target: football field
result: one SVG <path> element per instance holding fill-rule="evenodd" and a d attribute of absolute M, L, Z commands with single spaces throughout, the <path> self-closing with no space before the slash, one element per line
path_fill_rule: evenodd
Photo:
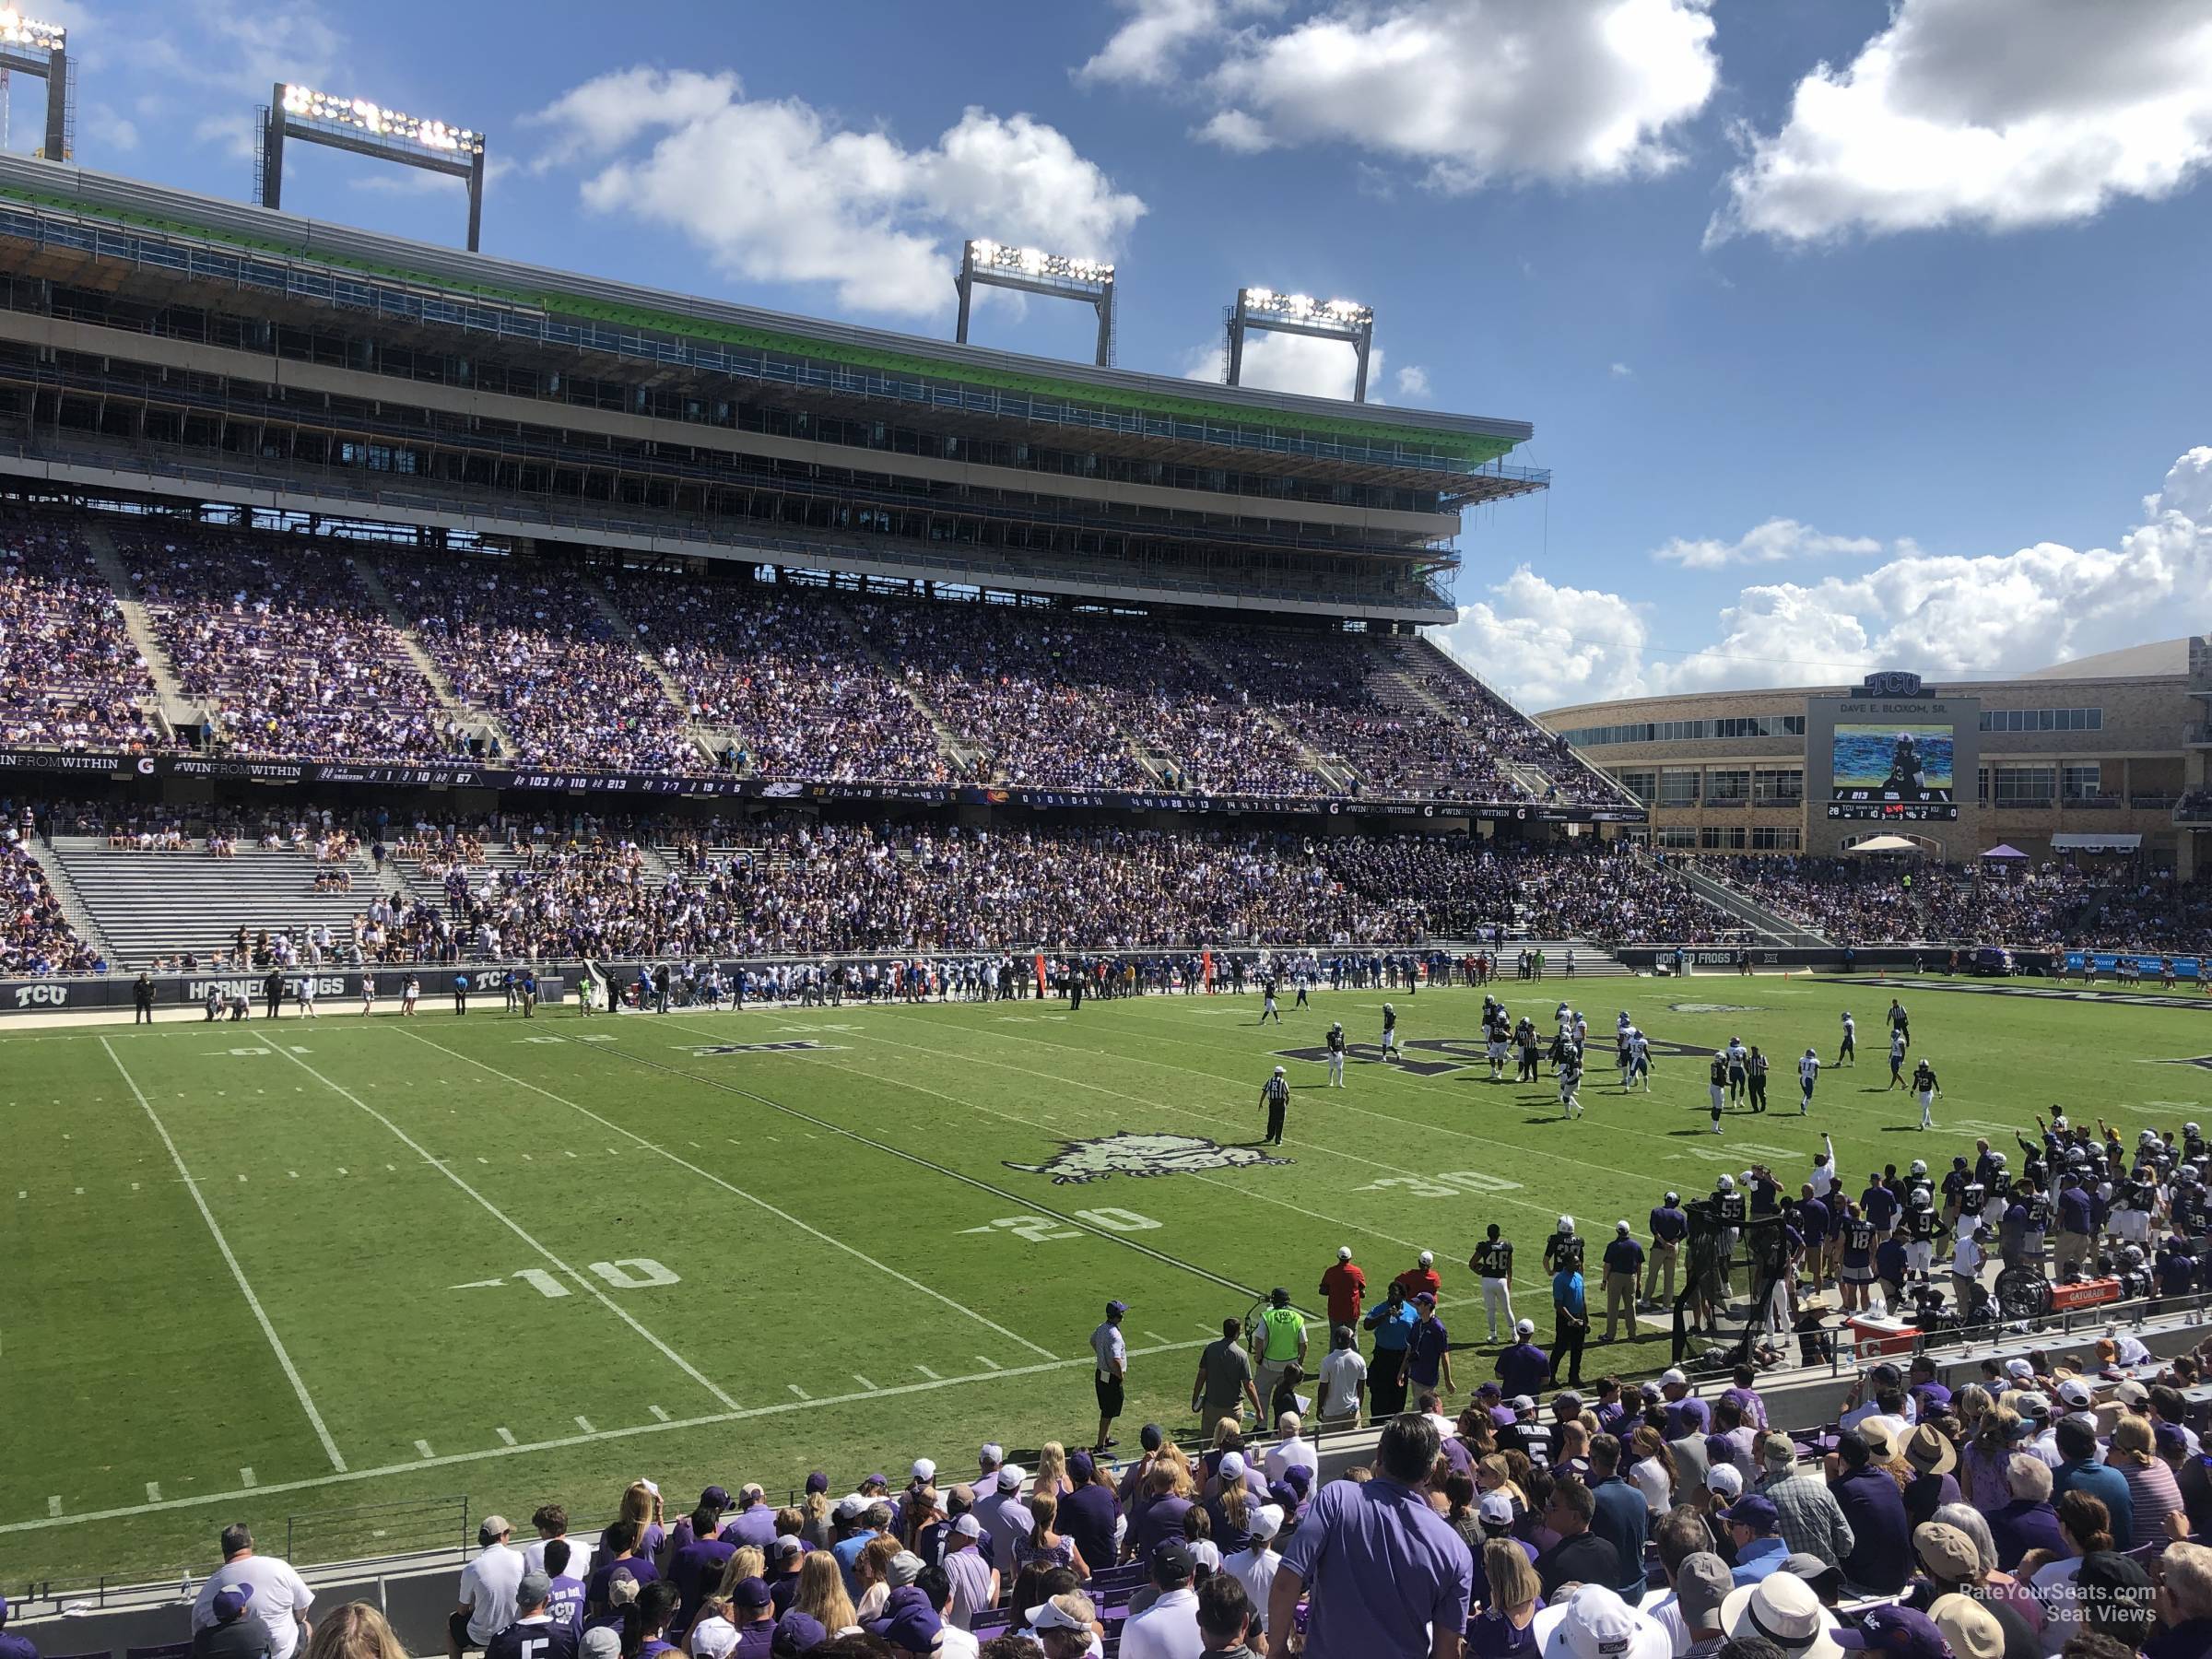
<path fill-rule="evenodd" d="M 0 1582 L 206 1568 L 220 1524 L 244 1518 L 267 1538 L 290 1516 L 451 1494 L 517 1520 L 553 1499 L 594 1529 L 629 1479 L 653 1475 L 676 1510 L 706 1484 L 759 1480 L 776 1497 L 819 1465 L 838 1489 L 928 1453 L 958 1479 L 978 1442 L 1088 1444 L 1095 1427 L 1087 1339 L 1111 1296 L 1131 1304 L 1127 1447 L 1147 1418 L 1184 1430 L 1196 1348 L 1278 1283 L 1311 1314 L 1321 1271 L 1348 1243 L 1377 1291 L 1422 1248 L 1437 1253 L 1460 1395 L 1491 1368 L 1468 1252 L 1492 1220 L 1520 1245 L 1516 1306 L 1551 1329 L 1537 1253 L 1561 1209 L 1593 1239 L 1757 1159 L 1794 1179 L 1830 1131 L 1852 1191 L 1882 1163 L 1925 1156 L 1938 1171 L 1978 1134 L 2006 1136 L 2053 1104 L 2133 1130 L 2212 1112 L 2212 1006 L 1904 989 L 1916 1048 L 1942 1076 L 1933 1135 L 1904 1092 L 1887 1092 L 1883 985 L 1722 976 L 1502 984 L 1500 994 L 1547 1030 L 1562 998 L 1586 1012 L 1593 1038 L 1583 1119 L 1561 1122 L 1554 1085 L 1491 1084 L 1480 1055 L 1477 991 L 1397 995 L 1405 1065 L 1374 1062 L 1382 994 L 1329 992 L 1261 1028 L 1256 995 L 794 1009 L 586 1018 L 571 1009 L 364 1018 L 331 1005 L 319 1019 L 93 1027 L 0 1035 L 0 1384 L 10 1451 L 0 1462 Z M 1772 1112 L 1709 1127 L 1703 1055 L 1737 1034 L 1773 1056 Z M 1811 1117 L 1797 1115 L 1794 1058 L 1810 1043 L 1832 1063 L 1842 1008 L 1858 1018 L 1860 1064 L 1825 1072 Z M 1621 1007 L 1654 1040 L 1655 1091 L 1622 1097 L 1610 1037 Z M 457 1540 L 327 1518 L 312 1530 L 319 1556 Z M 1261 1149 L 1260 1084 L 1279 1062 L 1296 1085 L 1284 1146 Z M 1665 1364 L 1657 1327 L 1587 1358 L 1588 1374 Z M 1328 1089 L 1318 1046 L 1334 1018 L 1356 1043 L 1346 1090 Z"/>

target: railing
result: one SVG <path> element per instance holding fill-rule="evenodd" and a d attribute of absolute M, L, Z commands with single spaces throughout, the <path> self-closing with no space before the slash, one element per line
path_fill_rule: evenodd
<path fill-rule="evenodd" d="M 850 569 L 888 566 L 897 575 L 993 588 L 1092 588 L 1146 594 L 1271 600 L 1291 605 L 1313 605 L 1327 596 L 1349 610 L 1446 612 L 1451 603 L 1431 582 L 1400 591 L 1370 590 L 1325 595 L 1314 588 L 1288 589 L 1154 577 L 1138 569 L 959 557 L 950 550 L 741 533 L 732 534 L 724 524 L 673 513 L 648 518 L 563 512 L 514 496 L 490 502 L 458 490 L 406 489 L 357 483 L 345 469 L 311 474 L 298 469 L 206 465 L 171 446 L 98 447 L 16 441 L 0 445 L 0 454 L 29 463 L 90 465 L 124 476 L 118 487 L 129 489 L 128 478 L 159 477 L 234 488 L 336 497 L 357 507 L 432 514 L 441 521 L 505 520 L 529 527 L 573 530 L 589 541 L 626 535 L 656 542 L 692 543 L 764 562 Z"/>
<path fill-rule="evenodd" d="M 2091 796 L 2071 795 L 2061 797 L 2060 806 L 2063 811 L 2086 810 L 2119 810 L 2126 805 L 2119 795 L 2100 795 Z"/>

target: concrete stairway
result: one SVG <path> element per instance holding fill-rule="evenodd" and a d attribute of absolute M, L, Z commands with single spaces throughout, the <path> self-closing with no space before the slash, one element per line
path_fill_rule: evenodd
<path fill-rule="evenodd" d="M 1329 792 L 1349 793 L 1356 781 L 1349 770 L 1326 760 L 1279 720 L 1272 709 L 1262 703 L 1251 704 L 1252 712 L 1264 721 L 1295 749 L 1301 764 L 1324 781 Z M 1189 656 L 1211 668 L 1225 687 L 1236 684 L 1234 677 L 1204 640 L 1194 635 L 1182 634 L 1177 641 Z"/>
<path fill-rule="evenodd" d="M 466 704 L 415 632 L 414 620 L 401 608 L 371 559 L 350 558 L 347 560 L 369 594 L 382 607 L 414 665 L 436 695 L 441 711 L 466 733 L 497 745 L 500 752 L 512 756 L 515 750 L 512 738 L 493 714 Z"/>
<path fill-rule="evenodd" d="M 982 750 L 959 735 L 921 691 L 914 680 L 885 656 L 858 619 L 841 603 L 830 602 L 828 607 L 853 644 L 888 681 L 899 688 L 931 725 L 940 752 L 954 773 L 961 777 L 975 777 L 984 758 Z"/>
<path fill-rule="evenodd" d="M 25 844 L 34 861 L 41 867 L 48 884 L 70 925 L 79 938 L 98 951 L 112 965 L 116 961 L 113 944 L 82 900 L 69 876 L 49 845 L 36 836 L 26 836 Z"/>
<path fill-rule="evenodd" d="M 146 606 L 135 595 L 128 571 L 107 526 L 92 517 L 82 524 L 82 535 L 98 568 L 117 601 L 128 634 L 143 657 L 157 688 L 151 710 L 165 736 L 171 737 L 180 727 L 196 728 L 205 715 L 205 704 L 185 695 L 172 660 L 160 640 Z"/>
<path fill-rule="evenodd" d="M 1717 876 L 1692 867 L 1674 866 L 1674 872 L 1694 893 L 1752 932 L 1758 944 L 1795 948 L 1830 948 L 1833 942 L 1818 930 L 1783 916 Z"/>
<path fill-rule="evenodd" d="M 619 639 L 629 643 L 638 659 L 660 687 L 667 701 L 684 719 L 687 736 L 705 758 L 715 759 L 735 742 L 730 733 L 708 730 L 690 719 L 688 703 L 679 684 L 663 664 L 650 653 L 637 646 L 638 629 L 608 593 L 593 582 L 582 583 Z"/>
<path fill-rule="evenodd" d="M 241 846 L 231 859 L 210 858 L 197 842 L 185 851 L 152 853 L 110 848 L 102 836 L 53 837 L 50 851 L 98 929 L 112 947 L 111 962 L 119 969 L 137 967 L 155 956 L 194 952 L 205 957 L 229 947 L 241 925 L 254 933 L 327 925 L 336 940 L 350 941 L 353 917 L 367 908 L 377 887 L 365 855 L 352 860 L 353 892 L 315 891 L 312 883 L 319 866 L 310 853 Z"/>

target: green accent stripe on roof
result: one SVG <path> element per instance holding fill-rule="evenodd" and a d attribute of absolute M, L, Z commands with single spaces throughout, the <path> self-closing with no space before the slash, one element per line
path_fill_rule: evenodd
<path fill-rule="evenodd" d="M 1477 465 L 1501 457 L 1518 446 L 1511 439 L 1368 422 L 1354 418 L 1261 411 L 1198 397 L 1108 389 L 1018 370 L 994 371 L 889 350 L 811 339 L 797 334 L 708 322 L 654 310 L 581 300 L 551 288 L 535 292 L 413 272 L 337 253 L 302 251 L 278 242 L 190 221 L 170 219 L 0 183 L 0 197 L 167 234 L 180 235 L 298 263 L 338 267 L 421 288 L 465 293 L 499 303 L 639 329 L 953 383 L 978 384 L 1094 406 L 1128 409 L 1255 429 L 1317 433 L 1426 450 Z"/>

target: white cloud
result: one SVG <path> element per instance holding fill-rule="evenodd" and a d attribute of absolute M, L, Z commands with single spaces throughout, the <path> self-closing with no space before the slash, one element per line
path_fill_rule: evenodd
<path fill-rule="evenodd" d="M 2212 158 L 2212 12 L 2199 0 L 2131 0 L 2117 6 L 2081 5 L 2078 0 L 1898 0 L 1888 21 L 1845 67 L 1822 64 L 1796 84 L 1786 123 L 1771 136 L 1743 130 L 1744 159 L 1728 179 L 1729 200 L 1707 229 L 1708 243 L 1747 232 L 1801 243 L 1852 230 L 1883 233 L 1963 224 L 1994 231 L 2088 218 L 2120 197 L 2156 199 L 2183 187 Z"/>
<path fill-rule="evenodd" d="M 1161 85 L 1176 77 L 1182 59 L 1189 47 L 1225 34 L 1233 14 L 1271 10 L 1275 0 L 1119 0 L 1130 16 L 1098 53 L 1075 72 L 1078 80 Z"/>
<path fill-rule="evenodd" d="M 346 37 L 312 4 L 265 6 L 243 0 L 181 0 L 127 22 L 102 13 L 98 51 L 132 72 L 134 78 L 190 92 L 208 111 L 192 128 L 195 142 L 218 144 L 237 156 L 250 158 L 258 151 L 259 133 L 252 113 L 253 104 L 267 102 L 273 83 L 281 81 L 332 88 L 334 73 L 348 55 Z M 93 135 L 104 142 L 116 142 L 118 135 L 105 131 Z"/>
<path fill-rule="evenodd" d="M 1241 367 L 1242 385 L 1337 400 L 1348 400 L 1354 395 L 1358 362 L 1352 347 L 1344 342 L 1254 329 L 1246 333 Z M 1182 373 L 1185 379 L 1220 382 L 1223 359 L 1221 344 L 1218 341 L 1193 348 L 1184 354 Z M 1384 370 L 1384 351 L 1379 347 L 1371 348 L 1370 387 L 1382 382 Z M 1417 366 L 1410 372 L 1426 376 Z"/>
<path fill-rule="evenodd" d="M 1431 385 L 1428 372 L 1422 365 L 1409 364 L 1398 370 L 1395 376 L 1395 385 L 1399 396 L 1409 399 L 1425 399 L 1431 395 Z"/>
<path fill-rule="evenodd" d="M 594 153 L 652 140 L 649 149 L 606 159 L 581 185 L 585 206 L 674 227 L 706 251 L 724 274 L 748 281 L 831 284 L 841 306 L 910 315 L 940 311 L 951 303 L 950 274 L 960 235 L 986 234 L 1080 256 L 1112 256 L 1146 207 L 1138 196 L 1120 191 L 1056 129 L 1022 113 L 1001 117 L 972 106 L 930 146 L 910 150 L 885 131 L 851 131 L 800 100 L 747 100 L 735 76 L 627 69 L 575 88 L 530 119 L 586 133 Z M 564 137 L 551 153 L 558 158 L 578 150 Z"/>
<path fill-rule="evenodd" d="M 522 117 L 521 125 L 549 130 L 549 143 L 532 166 L 536 171 L 592 152 L 603 153 L 620 148 L 646 132 L 711 118 L 740 95 L 740 83 L 733 71 L 710 75 L 689 70 L 665 71 L 640 65 L 603 75 L 569 90 L 546 107 Z"/>
<path fill-rule="evenodd" d="M 1762 564 L 1841 554 L 1877 554 L 1883 548 L 1877 539 L 1827 535 L 1790 518 L 1771 518 L 1731 543 L 1712 538 L 1672 538 L 1652 555 L 1659 561 L 1677 563 L 1688 569 L 1708 570 L 1740 564 Z"/>
<path fill-rule="evenodd" d="M 1623 361 L 1616 360 L 1609 365 L 1609 374 L 1616 378 L 1626 378 L 1632 377 L 1634 371 L 1630 365 Z"/>
<path fill-rule="evenodd" d="M 1279 28 L 1225 28 L 1222 8 L 1148 0 L 1084 72 L 1111 56 L 1137 66 L 1119 77 L 1182 88 L 1217 111 L 1199 135 L 1245 152 L 1270 145 L 1349 145 L 1421 168 L 1425 182 L 1445 191 L 1469 191 L 1493 179 L 1582 182 L 1665 171 L 1680 160 L 1669 134 L 1705 107 L 1719 78 L 1709 0 L 1354 0 Z M 1201 42 L 1211 66 L 1196 74 L 1178 72 Z M 1140 24 L 1149 32 L 1128 43 Z"/>
<path fill-rule="evenodd" d="M 1242 111 L 1229 108 L 1219 112 L 1194 132 L 1194 136 L 1236 153 L 1253 154 L 1274 147 L 1275 143 L 1265 124 Z"/>
<path fill-rule="evenodd" d="M 1646 605 L 1610 592 L 1559 587 L 1523 565 L 1471 605 L 1437 638 L 1527 708 L 1692 690 L 1843 682 L 1871 667 L 1903 667 L 1947 679 L 1998 677 L 2144 641 L 2212 629 L 2212 445 L 2183 454 L 2144 504 L 2144 519 L 2112 547 L 2078 550 L 2051 542 L 1980 557 L 1934 556 L 1900 541 L 1886 562 L 1846 577 L 1748 586 L 1714 615 L 1711 644 L 1697 648 L 1681 604 Z"/>

